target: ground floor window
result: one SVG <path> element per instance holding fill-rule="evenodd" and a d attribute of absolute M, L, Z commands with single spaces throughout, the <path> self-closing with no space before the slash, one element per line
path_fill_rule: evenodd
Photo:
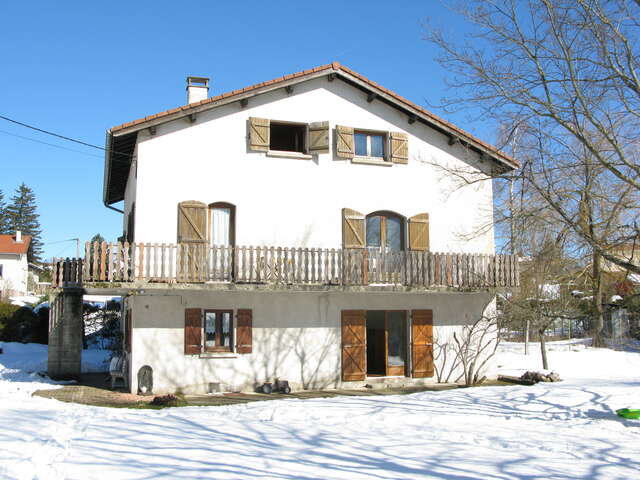
<path fill-rule="evenodd" d="M 406 345 L 406 311 L 366 311 L 366 330 L 367 376 L 402 376 L 407 374 L 405 367 L 407 350 Z"/>
<path fill-rule="evenodd" d="M 232 324 L 233 312 L 230 310 L 205 310 L 204 315 L 204 321 L 205 351 L 231 351 L 233 331 Z"/>

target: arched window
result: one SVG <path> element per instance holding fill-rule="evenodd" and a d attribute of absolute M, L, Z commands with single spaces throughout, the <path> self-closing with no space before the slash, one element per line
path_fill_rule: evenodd
<path fill-rule="evenodd" d="M 211 245 L 222 246 L 235 246 L 235 205 L 224 202 L 217 202 L 209 205 L 210 215 L 210 226 L 209 237 Z"/>
<path fill-rule="evenodd" d="M 393 212 L 383 211 L 379 211 L 367 215 L 366 220 L 366 246 L 369 248 L 382 248 L 392 250 L 405 250 L 405 218 Z"/>

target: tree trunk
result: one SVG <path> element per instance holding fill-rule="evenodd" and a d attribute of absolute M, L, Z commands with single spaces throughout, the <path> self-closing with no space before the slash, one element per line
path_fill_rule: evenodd
<path fill-rule="evenodd" d="M 602 301 L 603 292 L 602 291 L 602 274 L 600 266 L 601 261 L 601 257 L 598 253 L 594 251 L 593 256 L 593 265 L 592 274 L 593 280 L 592 297 L 592 308 L 593 312 L 592 316 L 594 321 L 592 346 L 595 347 L 605 347 L 603 337 L 604 323 Z"/>
<path fill-rule="evenodd" d="M 542 328 L 538 331 L 539 335 L 541 352 L 543 367 L 543 369 L 548 370 L 548 362 L 546 348 L 545 339 L 544 328 Z"/>

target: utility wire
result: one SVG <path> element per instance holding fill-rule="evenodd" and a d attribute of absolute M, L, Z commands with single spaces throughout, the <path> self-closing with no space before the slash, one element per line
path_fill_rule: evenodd
<path fill-rule="evenodd" d="M 29 124 L 21 122 L 5 116 L 0 114 L 0 119 L 31 129 L 38 132 L 72 142 L 85 146 L 103 151 L 108 151 L 113 154 L 118 155 L 124 156 L 128 158 L 130 155 L 126 153 L 110 150 L 100 146 L 89 143 L 69 137 L 53 132 L 39 128 Z M 124 161 L 121 159 L 114 159 L 117 160 Z"/>
<path fill-rule="evenodd" d="M 96 158 L 103 158 L 99 155 L 96 155 L 87 153 L 79 150 L 70 149 L 63 146 L 43 141 L 29 137 L 24 136 L 12 133 L 4 130 L 0 130 L 0 133 L 19 138 L 25 140 L 46 145 L 49 146 L 67 151 L 73 152 L 79 154 Z"/>

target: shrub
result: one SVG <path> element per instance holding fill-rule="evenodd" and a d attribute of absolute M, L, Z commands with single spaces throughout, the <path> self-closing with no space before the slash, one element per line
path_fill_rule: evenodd
<path fill-rule="evenodd" d="M 18 309 L 20 307 L 4 302 L 0 302 L 0 339 L 5 340 L 5 336 L 10 324 L 11 324 L 11 319 L 13 315 Z"/>

